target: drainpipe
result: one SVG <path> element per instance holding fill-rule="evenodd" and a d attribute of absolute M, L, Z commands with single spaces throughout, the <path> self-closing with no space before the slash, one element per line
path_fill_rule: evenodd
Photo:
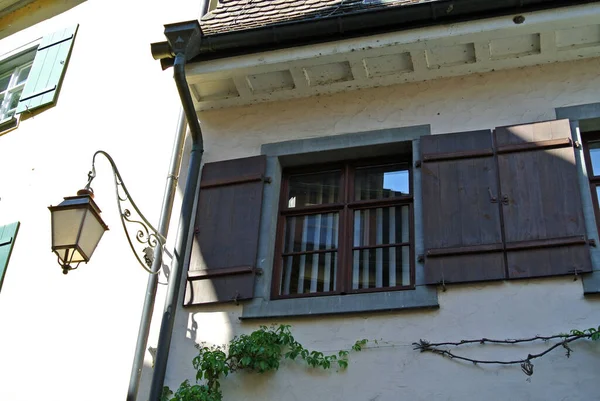
<path fill-rule="evenodd" d="M 148 279 L 146 292 L 138 334 L 126 401 L 135 401 L 139 390 L 139 385 L 143 367 L 145 352 L 148 340 L 155 300 L 158 282 L 158 274 L 151 274 Z M 167 238 L 176 188 L 178 180 L 178 173 L 180 169 L 187 124 L 184 111 L 181 108 L 177 124 L 176 132 L 169 169 L 159 224 L 158 225 L 158 231 L 163 237 Z M 154 259 L 151 268 L 151 272 L 158 272 L 161 267 L 163 250 L 162 247 L 155 247 Z"/>
<path fill-rule="evenodd" d="M 168 358 L 183 271 L 184 259 L 194 217 L 192 213 L 199 186 L 200 169 L 203 151 L 203 141 L 201 128 L 196 113 L 194 105 L 185 75 L 185 62 L 196 55 L 188 50 L 193 48 L 194 42 L 201 39 L 200 28 L 198 20 L 175 24 L 165 25 L 165 34 L 170 46 L 171 52 L 175 54 L 174 71 L 174 77 L 182 104 L 189 126 L 192 142 L 187 181 L 185 186 L 174 254 L 174 258 L 168 285 L 166 299 L 160 329 L 154 368 L 150 391 L 150 401 L 160 401 L 165 378 Z"/>

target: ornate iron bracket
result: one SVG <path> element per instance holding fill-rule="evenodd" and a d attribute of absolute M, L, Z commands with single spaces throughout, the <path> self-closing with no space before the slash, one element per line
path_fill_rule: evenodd
<path fill-rule="evenodd" d="M 100 154 L 106 157 L 110 164 L 112 169 L 115 183 L 115 190 L 120 217 L 128 242 L 136 258 L 144 270 L 151 274 L 157 274 L 161 270 L 153 271 L 151 269 L 154 258 L 154 252 L 156 247 L 160 246 L 162 250 L 167 239 L 159 233 L 157 229 L 153 227 L 141 212 L 132 198 L 123 181 L 119 171 L 112 157 L 106 152 L 99 150 L 94 154 L 92 162 L 92 168 L 88 175 L 88 182 L 85 188 L 91 190 L 91 183 L 96 176 L 95 164 L 96 156 Z"/>

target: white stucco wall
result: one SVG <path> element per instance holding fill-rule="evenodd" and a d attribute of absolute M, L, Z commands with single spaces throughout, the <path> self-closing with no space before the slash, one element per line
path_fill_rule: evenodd
<path fill-rule="evenodd" d="M 85 1 L 75 8 L 0 40 L 1 55 L 44 35 L 77 23 L 79 28 L 57 105 L 21 123 L 17 129 L 0 137 L 0 225 L 20 220 L 21 226 L 0 294 L 0 400 L 125 400 L 147 278 L 130 251 L 120 225 L 109 163 L 100 156 L 97 160 L 97 177 L 93 184 L 97 202 L 110 229 L 100 243 L 90 263 L 64 276 L 51 250 L 49 205 L 56 205 L 85 185 L 93 153 L 100 148 L 113 156 L 134 199 L 153 224 L 158 223 L 180 104 L 171 72 L 164 72 L 150 54 L 150 42 L 163 40 L 163 24 L 198 17 L 199 5 L 197 1 Z M 159 286 L 158 310 L 162 311 L 164 286 Z M 177 222 L 178 210 L 173 213 L 173 222 Z"/>
<path fill-rule="evenodd" d="M 439 294 L 440 310 L 418 311 L 240 322 L 241 307 L 227 306 L 180 308 L 173 338 L 167 381 L 174 388 L 184 379 L 194 377 L 190 361 L 195 354 L 194 343 L 223 344 L 236 334 L 251 332 L 261 324 L 291 324 L 297 339 L 307 347 L 325 351 L 338 351 L 363 338 L 391 343 L 351 355 L 349 369 L 342 373 L 313 371 L 298 363 L 284 363 L 277 373 L 264 375 L 236 374 L 222 381 L 225 400 L 506 400 L 577 400 L 598 398 L 597 372 L 600 367 L 600 345 L 585 343 L 574 344 L 572 358 L 566 359 L 561 349 L 535 362 L 535 374 L 528 380 L 519 367 L 473 366 L 414 351 L 410 343 L 423 339 L 439 341 L 486 337 L 503 339 L 566 332 L 573 328 L 597 327 L 600 320 L 599 299 L 584 297 L 581 282 L 569 277 L 500 283 L 452 286 Z M 336 95 L 206 112 L 200 114 L 205 133 L 205 162 L 260 154 L 262 143 L 431 123 L 432 134 L 480 129 L 554 119 L 555 107 L 600 102 L 599 59 L 579 61 L 366 90 Z M 469 355 L 499 359 L 523 357 L 540 347 L 475 347 Z"/>

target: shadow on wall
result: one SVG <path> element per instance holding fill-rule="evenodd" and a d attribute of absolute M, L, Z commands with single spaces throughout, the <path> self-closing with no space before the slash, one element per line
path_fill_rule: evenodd
<path fill-rule="evenodd" d="M 45 20 L 49 19 L 69 10 L 86 1 L 87 0 L 26 0 L 22 1 L 8 0 L 1 3 L 2 9 L 0 9 L 0 40 L 22 30 L 30 27 Z"/>

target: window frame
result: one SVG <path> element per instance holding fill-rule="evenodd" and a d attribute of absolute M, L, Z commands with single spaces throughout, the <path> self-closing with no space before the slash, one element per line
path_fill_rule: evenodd
<path fill-rule="evenodd" d="M 265 175 L 271 182 L 264 186 L 256 266 L 263 272 L 255 277 L 255 298 L 242 304 L 242 313 L 239 318 L 243 321 L 258 319 L 281 319 L 303 316 L 317 316 L 414 310 L 429 310 L 439 308 L 437 287 L 425 285 L 422 263 L 414 257 L 416 288 L 409 291 L 386 291 L 356 294 L 304 297 L 289 299 L 271 299 L 271 292 L 275 251 L 282 170 L 299 166 L 347 160 L 362 159 L 365 155 L 385 157 L 403 154 L 410 154 L 414 163 L 420 160 L 420 139 L 431 134 L 431 125 L 425 124 L 365 131 L 325 135 L 266 143 L 261 146 L 260 154 L 267 156 Z M 412 178 L 415 216 L 414 235 L 415 255 L 424 253 L 423 232 L 422 228 L 421 169 L 415 165 Z"/>
<path fill-rule="evenodd" d="M 589 185 L 594 211 L 596 226 L 600 233 L 600 202 L 598 198 L 598 194 L 596 188 L 600 186 L 600 175 L 594 175 L 594 171 L 591 158 L 589 146 L 591 142 L 600 142 L 600 131 L 590 131 L 592 132 L 587 132 L 582 135 L 583 154 L 587 173 L 587 178 Z"/>
<path fill-rule="evenodd" d="M 6 96 L 0 102 L 0 135 L 17 127 L 20 119 L 20 114 L 15 113 L 18 106 L 18 101 L 11 116 L 7 117 L 1 117 L 10 110 L 4 110 L 5 102 L 8 102 L 8 96 L 6 95 L 16 91 L 21 90 L 20 99 L 32 69 L 30 70 L 26 79 L 22 83 L 15 85 L 17 77 L 23 69 L 34 66 L 33 65 L 41 39 L 40 39 L 14 50 L 0 58 L 0 77 L 10 76 L 8 85 L 6 89 L 0 92 Z"/>
<path fill-rule="evenodd" d="M 393 291 L 414 290 L 416 286 L 415 245 L 415 229 L 414 190 L 413 175 L 414 171 L 411 152 L 405 154 L 375 158 L 353 159 L 307 166 L 284 168 L 281 174 L 281 183 L 278 200 L 277 225 L 270 293 L 271 299 L 276 300 L 358 294 Z M 339 216 L 336 278 L 338 286 L 336 290 L 310 293 L 290 294 L 281 294 L 281 285 L 283 278 L 284 243 L 286 218 L 292 216 L 305 216 L 333 212 L 338 212 Z M 368 249 L 379 249 L 393 247 L 401 248 L 408 246 L 409 270 L 409 285 L 352 289 L 352 255 L 355 250 Z M 357 247 L 353 245 L 354 231 L 354 211 L 395 206 L 405 206 L 409 207 L 408 225 L 409 237 L 408 243 L 400 242 L 383 246 L 366 245 Z M 388 166 L 398 166 L 408 171 L 409 194 L 405 196 L 372 200 L 354 200 L 355 172 L 358 168 Z M 311 206 L 288 208 L 287 203 L 290 176 L 325 172 L 333 170 L 340 171 L 339 199 L 334 203 Z"/>
<path fill-rule="evenodd" d="M 18 106 L 18 100 L 21 97 L 22 91 L 27 81 L 27 78 L 20 83 L 16 82 L 21 72 L 25 69 L 33 65 L 33 58 L 31 61 L 18 64 L 15 68 L 7 70 L 7 72 L 0 75 L 0 79 L 9 76 L 9 82 L 7 87 L 4 91 L 0 91 L 0 96 L 4 95 L 4 98 L 0 102 L 0 126 L 7 122 L 8 122 L 15 118 L 15 113 Z M 14 108 L 9 109 L 8 106 L 12 99 L 10 99 L 10 95 L 20 90 L 21 92 Z M 8 115 L 12 109 L 13 113 Z"/>

